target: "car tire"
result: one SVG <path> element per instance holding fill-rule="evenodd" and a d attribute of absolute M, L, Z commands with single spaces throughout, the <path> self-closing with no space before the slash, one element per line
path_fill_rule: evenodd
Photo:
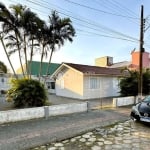
<path fill-rule="evenodd" d="M 134 113 L 132 111 L 130 114 L 131 119 L 134 120 Z"/>
<path fill-rule="evenodd" d="M 133 112 L 131 112 L 130 116 L 132 117 L 130 118 L 134 120 L 135 119 L 138 121 L 140 121 L 140 117 Z"/>
<path fill-rule="evenodd" d="M 135 115 L 135 119 L 138 121 L 140 121 L 140 117 L 137 115 Z"/>

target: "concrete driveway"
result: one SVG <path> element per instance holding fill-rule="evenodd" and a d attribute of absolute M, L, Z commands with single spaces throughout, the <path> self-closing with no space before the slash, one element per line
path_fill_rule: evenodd
<path fill-rule="evenodd" d="M 48 97 L 50 103 L 54 105 L 62 104 L 71 103 L 81 102 L 81 100 L 70 98 L 65 97 L 57 96 L 54 94 L 49 94 Z"/>
<path fill-rule="evenodd" d="M 53 94 L 49 94 L 48 97 L 49 101 L 52 105 L 56 105 L 63 104 L 71 103 L 82 102 L 79 100 L 70 98 L 62 97 L 57 96 Z M 13 107 L 13 103 L 12 102 L 8 102 L 4 99 L 6 99 L 5 95 L 0 95 L 0 111 L 11 110 L 16 108 Z"/>
<path fill-rule="evenodd" d="M 13 103 L 9 102 L 6 101 L 6 99 L 5 95 L 0 95 L 0 111 L 2 111 L 14 109 L 13 107 Z"/>
<path fill-rule="evenodd" d="M 88 109 L 99 109 L 108 107 L 111 108 L 112 106 L 112 98 L 102 98 L 94 99 L 86 100 L 82 100 L 70 98 L 65 97 L 57 96 L 54 94 L 49 94 L 48 97 L 49 101 L 51 104 L 52 105 L 66 104 L 69 103 L 76 103 L 84 101 L 88 101 Z M 5 96 L 4 95 L 2 96 L 1 94 L 0 99 L 0 111 L 11 110 L 16 108 L 13 107 L 13 103 L 9 102 L 8 103 L 5 99 Z"/>

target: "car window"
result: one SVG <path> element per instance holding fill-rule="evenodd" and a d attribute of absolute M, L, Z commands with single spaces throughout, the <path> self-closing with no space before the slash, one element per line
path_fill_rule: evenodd
<path fill-rule="evenodd" d="M 146 102 L 150 102 L 150 96 L 148 96 L 142 101 Z"/>

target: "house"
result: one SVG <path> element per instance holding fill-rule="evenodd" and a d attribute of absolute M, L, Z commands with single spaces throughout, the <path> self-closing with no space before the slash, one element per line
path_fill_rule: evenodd
<path fill-rule="evenodd" d="M 118 69 L 128 68 L 130 70 L 137 70 L 139 69 L 139 65 L 140 53 L 139 51 L 135 51 L 135 48 L 131 53 L 131 61 L 125 61 L 114 63 L 113 62 L 113 57 L 108 56 L 97 58 L 95 60 L 95 65 L 98 66 L 112 68 L 120 68 Z M 150 53 L 146 52 L 143 52 L 142 58 L 143 58 L 142 60 L 143 68 L 148 69 L 146 68 L 150 68 Z"/>
<path fill-rule="evenodd" d="M 119 96 L 119 86 L 118 88 L 119 79 L 126 75 L 125 72 L 121 72 L 120 69 L 94 66 L 83 65 L 79 64 L 67 63 L 62 63 L 60 67 L 52 74 L 52 79 L 53 77 L 56 81 L 56 95 L 65 97 L 69 97 L 83 100 L 86 99 L 91 99 L 105 97 L 115 96 Z"/>
<path fill-rule="evenodd" d="M 10 87 L 9 81 L 12 76 L 11 74 L 6 74 L 1 72 L 0 75 L 0 94 L 1 94 L 5 91 L 7 91 Z"/>
<path fill-rule="evenodd" d="M 51 79 L 50 80 L 50 76 L 54 73 L 53 72 L 61 65 L 57 63 L 50 63 L 49 69 L 48 72 L 48 76 L 46 76 L 47 66 L 48 68 L 48 62 L 42 62 L 41 78 L 41 80 L 43 83 L 46 77 L 46 83 L 45 81 L 46 87 L 48 90 L 48 92 L 53 93 L 55 93 L 55 81 Z M 34 79 L 39 79 L 39 78 L 40 62 L 38 61 L 28 61 L 28 68 L 30 69 L 26 70 L 26 64 L 23 65 L 24 71 L 27 72 L 30 70 L 31 74 L 31 78 Z M 20 68 L 22 67 L 18 68 L 16 72 L 18 73 L 16 74 L 22 74 L 22 69 Z"/>
<path fill-rule="evenodd" d="M 140 52 L 139 51 L 135 51 L 131 53 L 132 57 L 132 60 L 131 65 L 135 66 L 135 67 L 130 66 L 134 69 L 135 68 L 137 71 L 139 68 L 139 64 L 140 56 Z M 148 52 L 143 52 L 142 56 L 142 60 L 143 68 L 148 69 L 146 68 L 150 68 L 150 53 Z"/>

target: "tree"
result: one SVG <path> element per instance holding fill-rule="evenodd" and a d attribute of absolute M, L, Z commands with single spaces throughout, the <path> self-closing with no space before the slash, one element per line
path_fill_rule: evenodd
<path fill-rule="evenodd" d="M 29 76 L 31 69 L 31 64 L 30 67 L 27 66 L 28 64 L 27 60 L 30 60 L 30 62 L 32 61 L 34 53 L 35 50 L 40 49 L 39 44 L 37 40 L 38 37 L 41 32 L 41 30 L 45 24 L 46 23 L 42 20 L 33 12 L 28 8 L 19 4 L 17 5 L 13 5 L 9 8 L 11 8 L 11 11 L 10 11 L 3 5 L 1 5 L 1 13 L 0 18 L 2 23 L 3 31 L 3 35 L 5 35 L 4 39 L 6 42 L 6 44 L 4 44 L 5 48 L 9 48 L 11 50 L 8 52 L 8 56 L 9 56 L 14 53 L 18 52 L 19 56 L 20 63 L 24 77 L 25 77 L 25 73 L 24 68 L 22 64 L 22 58 L 25 58 L 26 68 L 26 74 Z M 28 54 L 30 58 L 27 58 Z M 27 51 L 28 48 L 28 52 Z"/>
<path fill-rule="evenodd" d="M 57 49 L 55 48 L 59 48 L 64 45 L 65 41 L 69 41 L 72 42 L 73 40 L 74 35 L 75 37 L 75 31 L 72 25 L 72 23 L 70 19 L 68 18 L 60 18 L 58 14 L 57 15 L 56 11 L 52 11 L 51 15 L 49 17 L 49 27 L 48 27 L 49 29 L 47 33 L 52 36 L 47 36 L 49 37 L 47 41 L 50 46 L 51 52 L 49 57 L 49 61 L 46 73 L 46 76 L 48 76 L 49 70 L 49 66 L 52 58 L 53 52 Z"/>
<path fill-rule="evenodd" d="M 45 56 L 47 57 L 50 51 L 49 60 L 48 66 L 46 72 L 47 77 L 49 72 L 49 66 L 52 58 L 53 52 L 57 49 L 55 48 L 59 48 L 64 45 L 65 41 L 67 41 L 67 40 L 71 42 L 73 41 L 73 36 L 75 36 L 75 31 L 73 27 L 70 19 L 68 18 L 60 18 L 56 11 L 52 11 L 51 15 L 49 17 L 49 25 L 47 26 L 46 24 L 43 26 L 44 28 L 40 30 L 42 31 L 38 37 L 39 37 L 39 40 L 42 46 L 41 60 L 39 72 L 39 81 L 40 79 L 42 67 L 42 63 L 44 55 Z"/>
<path fill-rule="evenodd" d="M 4 22 L 11 26 L 11 22 L 10 24 L 9 20 L 7 20 L 7 16 L 8 16 L 12 17 L 11 16 L 9 12 L 5 6 L 4 4 L 0 3 L 0 20 L 1 26 L 3 22 L 4 24 Z M 6 46 L 4 42 L 4 36 L 5 38 L 4 31 L 0 31 L 0 40 L 4 49 L 6 55 L 10 65 L 15 76 L 17 79 L 17 76 L 15 72 L 14 68 L 11 62 L 9 55 L 7 51 Z M 3 26 L 0 27 L 3 29 Z"/>
<path fill-rule="evenodd" d="M 126 77 L 122 79 L 121 80 L 119 84 L 121 91 L 120 89 L 121 96 L 134 96 L 138 95 L 138 86 L 139 72 L 137 71 L 129 71 L 130 75 L 129 77 Z M 146 95 L 150 94 L 150 72 L 149 70 L 145 70 L 147 71 L 143 72 L 143 91 L 142 93 Z"/>
<path fill-rule="evenodd" d="M 22 57 L 24 57 L 25 58 L 27 75 L 30 74 L 31 67 L 29 71 L 28 69 L 29 69 L 27 61 L 27 52 L 30 56 L 30 61 L 32 61 L 34 51 L 39 45 L 37 41 L 37 32 L 39 32 L 39 28 L 40 30 L 42 25 L 43 27 L 44 22 L 33 12 L 28 8 L 19 4 L 17 5 L 13 5 L 10 7 L 13 20 L 15 20 L 15 24 L 12 20 L 13 27 L 11 28 L 5 24 L 4 25 L 6 31 L 9 32 L 9 36 L 7 38 L 9 41 L 7 45 L 8 48 L 8 45 L 10 49 L 13 49 L 8 53 L 10 54 L 14 53 L 17 51 L 18 51 L 20 63 L 21 65 L 23 75 L 25 75 L 25 72 L 22 63 Z M 21 53 L 22 51 L 23 55 L 21 57 Z M 17 27 L 17 31 L 16 33 L 16 29 Z M 28 48 L 28 53 L 27 51 Z M 12 32 L 13 31 L 15 32 Z M 13 34 L 14 33 L 16 34 Z"/>
<path fill-rule="evenodd" d="M 32 62 L 34 51 L 39 50 L 41 51 L 41 62 L 39 72 L 39 80 L 40 80 L 43 58 L 48 56 L 48 53 L 50 53 L 49 58 L 49 63 L 47 68 L 46 75 L 48 75 L 50 62 L 51 62 L 52 56 L 54 51 L 64 45 L 65 41 L 69 41 L 72 42 L 73 40 L 73 36 L 75 36 L 75 31 L 69 18 L 60 18 L 56 11 L 52 11 L 51 15 L 49 17 L 49 23 L 48 25 L 42 20 L 33 12 L 28 8 L 19 4 L 17 5 L 13 5 L 12 4 L 10 12 L 4 5 L 1 5 L 1 10 L 0 19 L 2 23 L 3 29 L 3 33 L 6 44 L 3 41 L 3 46 L 5 46 L 5 50 L 7 48 L 12 49 L 8 52 L 8 56 L 9 56 L 17 51 L 19 55 L 20 64 L 22 69 L 22 72 L 25 78 L 25 73 L 24 68 L 22 62 L 22 57 L 26 58 L 25 59 L 26 65 L 26 73 L 29 74 L 31 73 L 31 63 L 29 67 L 28 64 L 27 60 L 31 60 L 29 61 Z M 27 52 L 30 56 L 30 59 L 27 58 Z M 21 53 L 25 53 L 22 56 Z M 27 51 L 28 48 L 28 53 Z M 30 77 L 31 79 L 31 74 Z"/>
<path fill-rule="evenodd" d="M 150 94 L 150 69 L 147 69 L 145 73 L 143 75 L 143 93 L 148 94 Z"/>
<path fill-rule="evenodd" d="M 2 73 L 7 73 L 7 67 L 1 60 L 0 63 L 0 71 L 4 72 Z"/>
<path fill-rule="evenodd" d="M 24 28 L 28 36 L 28 42 L 24 42 L 26 43 L 30 43 L 28 48 L 30 48 L 30 61 L 31 63 L 33 58 L 34 52 L 34 51 L 38 50 L 36 49 L 40 50 L 40 45 L 38 41 L 40 33 L 41 34 L 42 34 L 42 30 L 44 25 L 45 25 L 45 22 L 39 18 L 36 14 L 28 10 L 29 11 L 26 11 L 25 15 L 24 19 L 25 18 L 23 22 L 24 22 L 23 25 Z M 27 72 L 29 73 L 31 79 L 31 64 L 30 66 L 26 66 L 27 71 L 28 70 Z M 26 61 L 26 65 L 28 64 Z"/>
<path fill-rule="evenodd" d="M 69 18 L 65 18 L 61 19 L 55 11 L 53 11 L 51 16 L 49 16 L 49 24 L 47 24 L 42 20 L 33 12 L 28 8 L 19 4 L 17 5 L 12 5 L 9 10 L 2 4 L 0 2 L 0 19 L 2 27 L 2 31 L 0 35 L 0 39 L 4 48 L 6 54 L 9 61 L 10 61 L 10 55 L 14 53 L 18 52 L 19 56 L 20 63 L 24 77 L 24 80 L 17 79 L 12 82 L 12 88 L 8 92 L 8 99 L 12 99 L 18 107 L 22 107 L 27 105 L 31 106 L 34 102 L 30 105 L 30 102 L 33 98 L 38 99 L 33 96 L 38 96 L 36 92 L 40 93 L 38 90 L 34 93 L 31 87 L 39 85 L 31 79 L 31 64 L 33 57 L 34 54 L 39 50 L 41 54 L 41 63 L 39 73 L 39 78 L 40 80 L 42 65 L 43 57 L 47 56 L 50 51 L 49 64 L 50 64 L 53 52 L 58 48 L 64 45 L 65 41 L 69 41 L 72 42 L 72 38 L 75 34 L 75 31 L 73 27 Z M 22 64 L 22 60 L 23 56 L 25 58 L 26 66 L 26 71 L 28 79 L 26 79 L 24 68 Z M 35 106 L 40 106 L 44 104 L 36 102 L 39 103 Z M 49 65 L 46 72 L 48 76 Z M 42 92 L 46 91 L 42 85 L 43 88 Z M 7 52 L 6 48 L 9 48 L 9 52 Z M 29 62 L 30 64 L 28 64 L 27 60 L 31 60 Z M 15 72 L 12 65 L 12 68 L 15 75 Z M 26 97 L 27 96 L 26 100 L 22 97 Z M 17 90 L 16 86 L 19 88 Z M 19 97 L 21 101 L 17 98 Z M 28 87 L 28 83 L 29 85 L 30 87 Z"/>
<path fill-rule="evenodd" d="M 20 34 L 21 35 L 19 31 L 19 27 L 18 14 L 17 15 L 16 11 L 10 11 L 3 5 L 1 5 L 1 17 L 3 33 L 5 34 L 5 41 L 7 41 L 6 47 L 12 47 L 10 48 L 14 47 L 14 50 L 12 51 L 16 51 L 17 49 L 19 56 L 19 58 L 23 74 L 24 76 L 24 72 L 21 58 L 20 45 L 21 38 Z M 9 42 L 10 41 L 12 42 Z"/>
<path fill-rule="evenodd" d="M 44 24 L 40 31 L 41 32 L 37 32 L 38 34 L 37 33 L 38 40 L 40 44 L 41 50 L 41 58 L 40 62 L 39 75 L 39 81 L 40 81 L 42 70 L 42 66 L 43 58 L 46 57 L 47 57 L 49 49 L 49 42 L 48 44 L 49 35 L 51 38 L 51 34 L 50 36 L 48 28 L 46 24 Z"/>

